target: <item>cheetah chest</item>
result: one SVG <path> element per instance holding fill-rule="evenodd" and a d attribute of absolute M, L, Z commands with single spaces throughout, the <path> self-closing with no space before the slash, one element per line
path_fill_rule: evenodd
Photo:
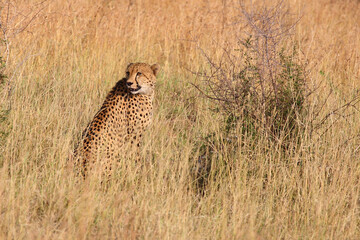
<path fill-rule="evenodd" d="M 116 139 L 121 142 L 125 138 L 128 136 L 141 135 L 148 126 L 150 125 L 152 116 L 152 100 L 149 96 L 139 95 L 135 95 L 129 94 L 118 101 L 117 107 L 113 109 L 110 113 L 110 119 L 114 119 L 112 126 L 112 132 L 117 134 Z"/>

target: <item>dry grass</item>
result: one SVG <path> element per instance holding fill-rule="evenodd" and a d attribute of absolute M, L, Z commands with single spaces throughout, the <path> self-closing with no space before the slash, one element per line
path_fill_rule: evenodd
<path fill-rule="evenodd" d="M 191 170 L 195 161 L 199 139 L 211 132 L 221 135 L 221 117 L 208 109 L 212 103 L 202 97 L 189 83 L 197 81 L 186 69 L 197 70 L 204 66 L 205 61 L 197 49 L 197 45 L 215 57 L 221 54 L 220 44 L 234 42 L 236 30 L 242 27 L 231 25 L 239 13 L 238 5 L 229 1 L 151 1 L 131 0 L 124 2 L 107 0 L 47 1 L 41 4 L 34 0 L 12 1 L 11 19 L 8 23 L 10 53 L 6 72 L 9 77 L 7 85 L 3 85 L 1 95 L 0 144 L 0 239 L 253 239 L 360 239 L 359 185 L 360 173 L 360 113 L 339 120 L 321 137 L 305 138 L 298 150 L 285 160 L 281 150 L 273 146 L 264 151 L 265 143 L 260 141 L 254 146 L 248 146 L 246 137 L 240 140 L 236 159 L 224 159 L 233 165 L 223 165 L 217 178 L 210 183 L 204 196 L 198 196 L 193 189 Z M 123 76 L 126 64 L 133 61 L 158 62 L 162 67 L 157 90 L 154 122 L 145 139 L 142 168 L 127 160 L 122 163 L 108 189 L 104 189 L 95 175 L 84 182 L 77 182 L 67 164 L 66 160 L 82 130 L 95 113 L 112 85 Z M 360 88 L 360 1 L 321 0 L 317 1 L 303 1 L 289 0 L 287 4 L 295 18 L 302 16 L 294 37 L 300 48 L 303 58 L 308 60 L 311 69 L 309 80 L 312 84 L 324 82 L 322 99 L 330 89 L 334 92 L 324 108 L 322 115 L 350 98 L 354 88 Z M 6 7 L 2 12 L 2 22 L 6 17 Z M 14 35 L 23 25 L 28 27 Z M 254 1 L 255 6 L 264 1 Z M 332 116 L 330 122 L 335 120 L 336 116 Z"/>

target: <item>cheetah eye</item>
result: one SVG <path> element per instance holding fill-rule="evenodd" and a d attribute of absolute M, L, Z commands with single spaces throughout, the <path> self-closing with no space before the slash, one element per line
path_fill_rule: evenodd
<path fill-rule="evenodd" d="M 137 76 L 141 76 L 142 74 L 143 73 L 139 72 L 138 71 Z"/>
<path fill-rule="evenodd" d="M 126 75 L 129 76 L 129 72 L 127 70 Z"/>

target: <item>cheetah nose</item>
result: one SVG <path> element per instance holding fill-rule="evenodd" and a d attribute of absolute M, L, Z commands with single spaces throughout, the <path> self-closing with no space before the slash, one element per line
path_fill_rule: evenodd
<path fill-rule="evenodd" d="M 131 82 L 127 82 L 126 85 L 129 86 L 133 85 L 133 83 Z"/>

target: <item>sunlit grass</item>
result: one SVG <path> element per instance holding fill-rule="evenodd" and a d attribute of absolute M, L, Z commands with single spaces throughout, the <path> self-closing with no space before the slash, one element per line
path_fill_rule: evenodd
<path fill-rule="evenodd" d="M 0 239 L 256 239 L 360 239 L 359 223 L 360 131 L 360 113 L 335 121 L 336 115 L 329 120 L 336 123 L 323 135 L 305 136 L 299 147 L 285 159 L 281 149 L 269 145 L 263 138 L 254 144 L 244 135 L 238 142 L 239 151 L 234 154 L 219 153 L 224 164 L 218 164 L 218 171 L 202 195 L 197 193 L 192 173 L 202 140 L 210 133 L 222 137 L 223 116 L 213 111 L 214 103 L 202 96 L 190 83 L 201 83 L 189 70 L 196 71 L 204 67 L 207 62 L 196 46 L 200 46 L 215 58 L 222 54 L 221 44 L 232 43 L 236 38 L 233 23 L 240 14 L 237 4 L 229 1 L 129 1 L 124 4 L 117 1 L 86 1 L 67 2 L 55 0 L 47 2 L 44 8 L 26 30 L 11 38 L 11 55 L 6 71 L 12 86 L 11 97 L 5 87 L 1 93 L 0 142 Z M 106 188 L 97 175 L 91 176 L 83 182 L 76 178 L 67 160 L 86 125 L 97 111 L 109 90 L 121 78 L 128 63 L 139 61 L 161 64 L 162 70 L 158 79 L 153 123 L 146 134 L 142 148 L 142 166 L 130 161 L 122 161 Z M 309 84 L 323 83 L 320 98 L 325 98 L 330 90 L 334 92 L 322 111 L 323 115 L 345 102 L 360 85 L 360 36 L 359 32 L 360 6 L 358 1 L 301 1 L 289 0 L 288 4 L 295 18 L 302 16 L 293 37 L 298 44 L 301 56 L 309 62 Z M 17 11 L 28 13 L 36 11 L 38 1 L 14 1 Z M 256 6 L 264 1 L 253 1 Z"/>

